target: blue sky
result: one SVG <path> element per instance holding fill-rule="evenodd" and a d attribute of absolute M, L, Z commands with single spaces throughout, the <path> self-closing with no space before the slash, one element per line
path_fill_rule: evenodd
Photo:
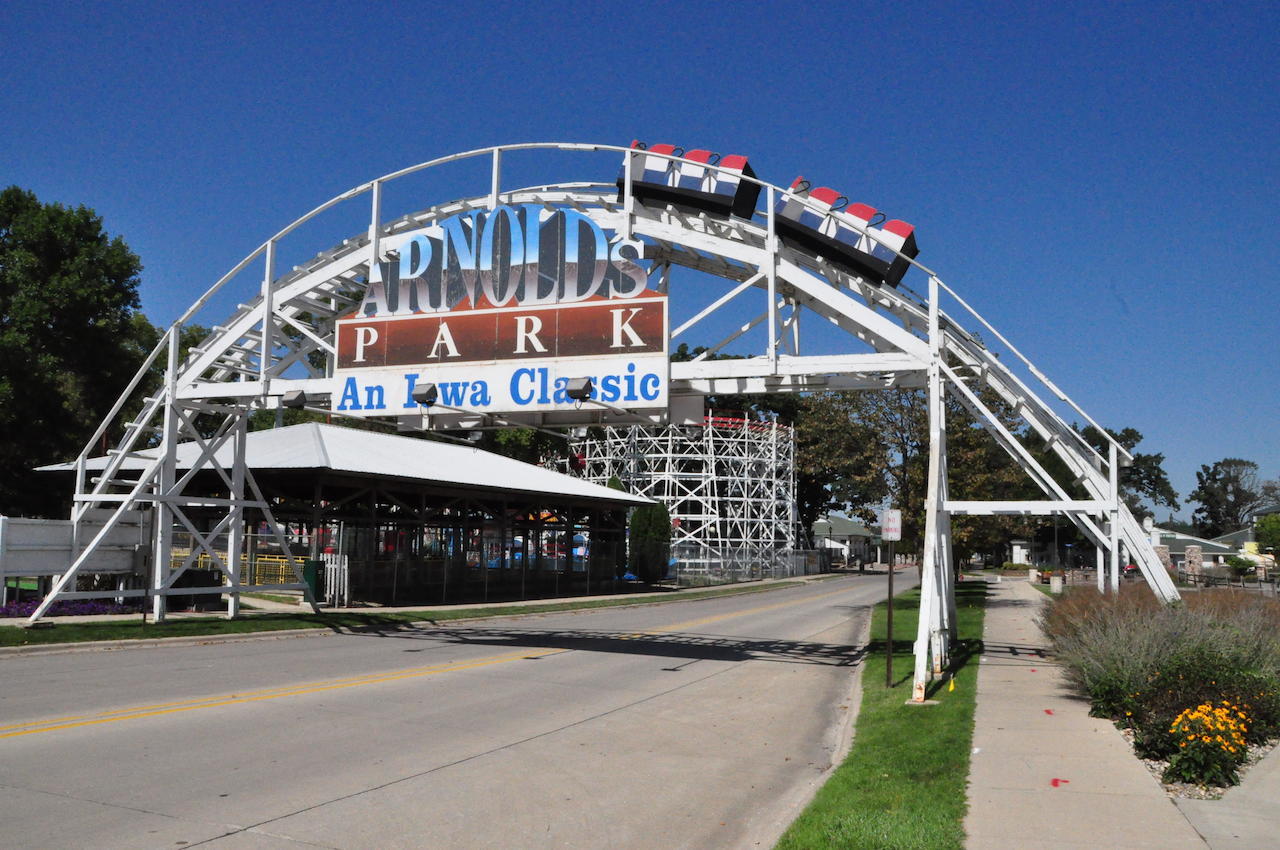
<path fill-rule="evenodd" d="M 521 141 L 580 141 L 625 144 L 634 138 L 747 154 L 762 177 L 783 185 L 802 174 L 916 225 L 921 256 L 1100 422 L 1145 433 L 1140 450 L 1164 452 L 1175 488 L 1186 495 L 1199 465 L 1232 455 L 1258 461 L 1264 478 L 1280 478 L 1280 339 L 1275 224 L 1280 218 L 1280 3 L 870 4 L 832 3 L 402 3 L 43 3 L 8 8 L 0 40 L 0 183 L 28 187 L 44 200 L 92 206 L 144 261 L 143 308 L 154 322 L 167 325 L 208 286 L 279 228 L 352 185 L 417 162 L 470 148 Z M 555 179 L 608 179 L 607 169 Z"/>

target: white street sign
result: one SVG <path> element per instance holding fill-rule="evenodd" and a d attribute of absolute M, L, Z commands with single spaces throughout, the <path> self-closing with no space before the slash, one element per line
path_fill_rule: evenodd
<path fill-rule="evenodd" d="M 881 524 L 881 535 L 883 540 L 887 542 L 901 540 L 901 511 L 896 509 L 888 509 L 883 512 Z"/>

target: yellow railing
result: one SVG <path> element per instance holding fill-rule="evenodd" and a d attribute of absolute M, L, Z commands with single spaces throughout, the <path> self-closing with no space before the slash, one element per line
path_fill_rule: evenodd
<path fill-rule="evenodd" d="M 291 584 L 297 581 L 286 557 L 279 555 L 257 555 L 251 564 L 249 555 L 241 555 L 240 562 L 242 581 L 246 584 Z M 213 559 L 206 553 L 202 553 L 192 562 L 191 569 L 216 569 Z M 173 550 L 171 554 L 171 569 L 178 569 L 189 555 L 189 551 Z"/>

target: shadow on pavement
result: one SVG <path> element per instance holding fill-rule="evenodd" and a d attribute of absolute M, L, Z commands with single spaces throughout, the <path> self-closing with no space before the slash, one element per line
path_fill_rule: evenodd
<path fill-rule="evenodd" d="M 867 647 L 804 641 L 711 635 L 682 632 L 667 633 L 566 629 L 534 629 L 467 627 L 445 628 L 404 627 L 389 631 L 363 631 L 358 634 L 439 644 L 476 646 L 488 649 L 547 648 L 594 652 L 631 654 L 680 659 L 736 661 L 757 660 L 836 666 L 855 666 L 865 657 Z M 409 652 L 430 652 L 431 646 L 403 650 Z"/>

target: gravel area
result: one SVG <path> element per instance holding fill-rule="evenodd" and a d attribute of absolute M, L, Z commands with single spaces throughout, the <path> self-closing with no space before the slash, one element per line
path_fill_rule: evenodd
<path fill-rule="evenodd" d="M 1169 783 L 1163 781 L 1162 776 L 1169 763 L 1165 760 L 1139 758 L 1165 790 L 1168 796 L 1195 799 L 1215 800 L 1220 798 L 1227 789 L 1215 786 L 1204 786 L 1191 783 Z M 1245 760 L 1238 770 L 1239 775 L 1242 783 L 1251 767 L 1260 761 L 1279 743 L 1280 739 L 1274 739 L 1262 744 L 1249 746 Z M 1121 733 L 1132 747 L 1134 739 L 1134 730 L 1121 727 Z"/>

